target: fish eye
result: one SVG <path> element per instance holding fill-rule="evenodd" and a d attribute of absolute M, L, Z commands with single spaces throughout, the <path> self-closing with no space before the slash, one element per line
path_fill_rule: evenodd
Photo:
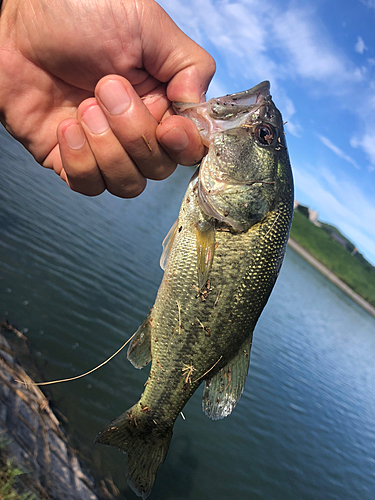
<path fill-rule="evenodd" d="M 274 127 L 269 124 L 265 123 L 260 123 L 255 129 L 255 136 L 258 140 L 261 145 L 267 145 L 265 146 L 271 145 L 274 141 L 276 137 L 276 132 L 274 128 Z"/>

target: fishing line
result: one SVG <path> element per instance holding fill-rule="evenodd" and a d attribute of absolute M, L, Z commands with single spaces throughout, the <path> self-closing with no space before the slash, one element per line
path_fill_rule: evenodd
<path fill-rule="evenodd" d="M 223 357 L 222 354 L 219 359 L 215 362 L 213 366 L 205 372 L 205 373 L 195 380 L 192 382 L 194 383 L 200 380 L 201 379 L 213 369 L 219 362 Z"/>
<path fill-rule="evenodd" d="M 69 378 L 62 379 L 51 381 L 37 383 L 33 382 L 31 383 L 27 383 L 23 381 L 17 380 L 16 381 L 25 385 L 40 386 L 50 385 L 65 382 L 73 381 L 84 377 L 92 373 L 100 368 L 109 362 L 132 340 L 136 333 L 134 333 L 120 348 L 107 359 L 103 362 L 94 368 L 82 374 Z"/>

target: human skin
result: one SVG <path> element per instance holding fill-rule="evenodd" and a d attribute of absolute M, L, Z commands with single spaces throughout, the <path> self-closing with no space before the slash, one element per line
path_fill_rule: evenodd
<path fill-rule="evenodd" d="M 197 163 L 204 154 L 204 148 L 195 125 L 189 119 L 172 114 L 171 101 L 201 102 L 215 70 L 215 64 L 211 56 L 182 32 L 159 5 L 151 0 L 3 0 L 0 19 L 0 119 L 8 131 L 25 146 L 40 164 L 55 171 L 72 189 L 87 195 L 98 195 L 106 189 L 115 195 L 126 198 L 136 196 L 142 192 L 148 179 L 164 179 L 173 172 L 177 164 L 190 165 Z"/>

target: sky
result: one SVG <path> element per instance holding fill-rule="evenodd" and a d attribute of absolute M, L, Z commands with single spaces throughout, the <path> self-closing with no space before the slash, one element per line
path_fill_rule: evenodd
<path fill-rule="evenodd" d="M 159 0 L 160 4 L 183 31 L 212 55 L 217 63 L 217 71 L 206 98 L 215 97 L 248 89 L 264 80 L 270 80 L 273 99 L 286 121 L 286 137 L 295 180 L 295 197 L 300 203 L 318 211 L 320 220 L 334 225 L 357 246 L 358 250 L 375 266 L 375 0 L 312 0 L 308 2 L 272 0 Z"/>

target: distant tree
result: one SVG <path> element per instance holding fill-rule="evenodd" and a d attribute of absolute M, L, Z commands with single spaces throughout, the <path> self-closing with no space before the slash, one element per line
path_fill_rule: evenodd
<path fill-rule="evenodd" d="M 299 204 L 296 208 L 297 212 L 298 211 L 308 219 L 309 219 L 309 211 L 308 207 L 304 206 Z"/>

